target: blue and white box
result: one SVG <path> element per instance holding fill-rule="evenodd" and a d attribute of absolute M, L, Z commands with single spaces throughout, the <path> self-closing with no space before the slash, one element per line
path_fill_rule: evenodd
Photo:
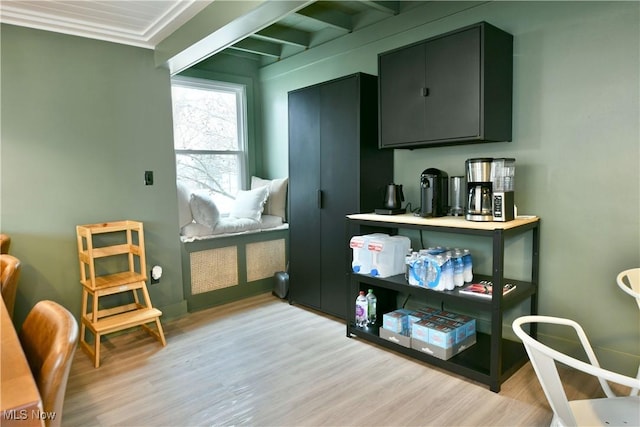
<path fill-rule="evenodd" d="M 403 309 L 390 312 L 383 315 L 383 328 L 392 332 L 402 334 L 406 334 L 408 330 L 408 314 Z"/>

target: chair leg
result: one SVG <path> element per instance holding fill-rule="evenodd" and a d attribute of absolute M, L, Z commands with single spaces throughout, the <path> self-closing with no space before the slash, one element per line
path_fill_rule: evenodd
<path fill-rule="evenodd" d="M 160 339 L 162 346 L 166 346 L 166 341 L 165 339 L 163 329 L 159 318 L 160 317 L 156 318 L 156 323 L 158 335 Z"/>
<path fill-rule="evenodd" d="M 98 368 L 100 364 L 100 344 L 101 338 L 100 334 L 96 332 L 95 334 L 94 351 L 94 368 Z"/>
<path fill-rule="evenodd" d="M 80 342 L 85 345 L 87 344 L 86 341 L 85 337 L 86 333 L 86 325 L 81 320 L 80 325 Z"/>

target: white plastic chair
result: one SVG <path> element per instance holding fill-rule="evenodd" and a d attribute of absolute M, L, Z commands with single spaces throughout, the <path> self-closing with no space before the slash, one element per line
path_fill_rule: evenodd
<path fill-rule="evenodd" d="M 631 269 L 625 270 L 619 273 L 616 279 L 618 286 L 626 293 L 631 296 L 635 298 L 639 308 L 640 308 L 640 268 L 633 268 Z"/>
<path fill-rule="evenodd" d="M 586 425 L 593 426 L 597 425 L 606 426 L 640 426 L 640 397 L 634 396 L 617 397 L 611 389 L 607 381 L 633 388 L 640 388 L 640 379 L 626 376 L 601 368 L 584 331 L 580 325 L 574 321 L 567 319 L 544 316 L 523 316 L 514 320 L 512 327 L 515 333 L 523 342 L 537 376 L 554 414 L 551 426 L 579 426 Z M 523 330 L 522 325 L 530 323 L 564 325 L 572 327 L 576 332 L 590 363 L 586 363 L 555 350 L 543 344 L 529 335 Z M 591 375 L 597 377 L 606 397 L 592 399 L 568 401 L 555 363 L 558 362 Z"/>

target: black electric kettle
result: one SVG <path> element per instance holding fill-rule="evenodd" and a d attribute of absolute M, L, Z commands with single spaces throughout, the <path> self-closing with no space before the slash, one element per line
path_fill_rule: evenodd
<path fill-rule="evenodd" d="M 384 201 L 384 208 L 389 209 L 401 209 L 402 203 L 405 199 L 403 193 L 402 185 L 390 184 L 387 187 L 385 196 Z"/>

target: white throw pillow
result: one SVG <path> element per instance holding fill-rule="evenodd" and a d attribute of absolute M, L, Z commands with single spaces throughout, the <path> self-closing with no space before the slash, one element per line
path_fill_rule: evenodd
<path fill-rule="evenodd" d="M 230 213 L 231 216 L 237 218 L 246 218 L 259 221 L 263 212 L 265 203 L 269 195 L 267 187 L 261 187 L 259 188 L 247 191 L 242 190 L 237 193 L 235 202 L 232 210 Z"/>
<path fill-rule="evenodd" d="M 190 207 L 190 199 L 191 191 L 185 184 L 178 182 L 177 185 L 178 205 L 179 209 L 179 227 L 181 228 L 193 222 L 193 218 L 192 213 Z"/>
<path fill-rule="evenodd" d="M 196 222 L 197 223 L 206 225 L 212 229 L 214 228 L 218 222 L 220 215 L 219 211 L 213 199 L 206 190 L 200 190 L 191 194 L 190 201 L 190 206 L 193 217 Z"/>
<path fill-rule="evenodd" d="M 281 217 L 283 221 L 286 221 L 286 198 L 287 194 L 288 178 L 268 180 L 253 176 L 251 177 L 251 188 L 254 189 L 262 187 L 267 187 L 269 190 L 269 196 L 265 205 L 264 214 L 269 215 L 277 216 Z"/>

